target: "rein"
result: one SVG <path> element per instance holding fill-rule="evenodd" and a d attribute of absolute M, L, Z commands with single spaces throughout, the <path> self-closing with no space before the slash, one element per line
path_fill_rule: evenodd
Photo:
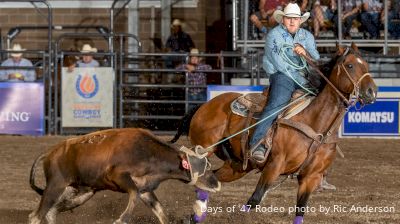
<path fill-rule="evenodd" d="M 359 94 L 359 85 L 364 78 L 368 76 L 371 77 L 371 73 L 366 73 L 361 76 L 361 78 L 357 80 L 357 82 L 353 80 L 353 79 L 345 67 L 342 61 L 341 65 L 340 63 L 341 68 L 345 71 L 345 73 L 353 85 L 353 92 L 350 94 L 349 99 L 345 97 L 343 93 L 323 74 L 320 70 L 317 65 L 316 66 L 313 59 L 312 59 L 307 55 L 302 55 L 306 60 L 308 64 L 312 66 L 321 77 L 334 89 L 337 94 L 345 103 L 348 107 L 355 105 L 355 104 L 358 100 Z M 343 53 L 343 57 L 347 55 L 349 51 L 349 48 L 346 48 L 346 50 L 344 54 Z M 350 101 L 351 97 L 351 96 L 355 96 L 356 100 L 352 102 Z M 340 71 L 338 67 L 337 73 L 338 75 Z"/>

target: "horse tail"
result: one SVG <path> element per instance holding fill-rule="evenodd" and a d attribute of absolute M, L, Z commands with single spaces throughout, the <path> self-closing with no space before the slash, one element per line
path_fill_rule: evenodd
<path fill-rule="evenodd" d="M 180 136 L 184 134 L 188 135 L 189 134 L 190 124 L 193 117 L 202 104 L 200 104 L 195 107 L 191 109 L 188 113 L 184 115 L 182 119 L 181 119 L 177 129 L 177 131 L 173 139 L 170 140 L 170 143 L 175 143 L 180 137 Z"/>
<path fill-rule="evenodd" d="M 49 153 L 44 153 L 42 154 L 36 158 L 31 168 L 30 175 L 30 187 L 40 195 L 43 195 L 44 189 L 42 189 L 39 187 L 35 185 L 35 176 L 36 172 L 39 162 L 43 160 L 48 154 Z"/>

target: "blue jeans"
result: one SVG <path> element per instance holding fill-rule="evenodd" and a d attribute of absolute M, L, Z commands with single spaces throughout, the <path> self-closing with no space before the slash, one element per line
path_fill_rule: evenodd
<path fill-rule="evenodd" d="M 379 32 L 380 24 L 379 20 L 380 14 L 378 13 L 374 13 L 365 12 L 361 13 L 361 22 L 370 35 L 372 39 L 376 39 L 379 38 L 380 34 Z"/>
<path fill-rule="evenodd" d="M 296 84 L 292 79 L 283 73 L 278 72 L 271 75 L 269 79 L 270 83 L 270 87 L 267 104 L 262 113 L 260 120 L 268 116 L 286 106 L 290 101 L 292 94 L 296 89 L 302 88 Z M 250 141 L 250 146 L 252 147 L 260 141 L 264 137 L 274 121 L 276 119 L 280 112 L 278 112 L 262 122 L 256 126 L 256 128 Z"/>

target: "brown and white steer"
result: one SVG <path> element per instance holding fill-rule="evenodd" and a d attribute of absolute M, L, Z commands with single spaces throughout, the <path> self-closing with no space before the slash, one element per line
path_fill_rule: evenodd
<path fill-rule="evenodd" d="M 187 165 L 186 154 L 172 146 L 160 140 L 148 131 L 143 129 L 127 128 L 125 129 L 113 129 L 96 132 L 83 136 L 62 141 L 48 152 L 38 157 L 31 168 L 30 182 L 32 189 L 42 196 L 39 206 L 29 216 L 29 224 L 40 224 L 45 218 L 48 223 L 55 223 L 57 213 L 73 209 L 89 200 L 97 191 L 107 190 L 129 193 L 129 201 L 126 209 L 114 223 L 127 223 L 130 217 L 138 197 L 149 207 L 150 207 L 161 223 L 169 223 L 164 211 L 154 192 L 161 182 L 168 179 L 177 179 L 186 183 L 193 182 L 190 171 Z M 212 191 L 219 190 L 220 184 L 211 170 L 206 170 L 204 174 L 197 179 L 195 185 L 203 190 Z M 46 183 L 44 191 L 35 185 L 35 174 L 38 164 L 42 159 Z M 192 158 L 193 163 L 202 158 Z"/>

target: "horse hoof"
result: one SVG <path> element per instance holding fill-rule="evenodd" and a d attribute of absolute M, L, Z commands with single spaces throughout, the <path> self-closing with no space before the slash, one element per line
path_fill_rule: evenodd
<path fill-rule="evenodd" d="M 303 216 L 296 216 L 294 220 L 293 219 L 293 224 L 302 224 L 303 222 Z"/>
<path fill-rule="evenodd" d="M 196 214 L 193 215 L 193 219 L 194 223 L 200 223 L 204 221 L 205 221 L 207 214 L 205 211 L 201 216 L 199 216 Z"/>

